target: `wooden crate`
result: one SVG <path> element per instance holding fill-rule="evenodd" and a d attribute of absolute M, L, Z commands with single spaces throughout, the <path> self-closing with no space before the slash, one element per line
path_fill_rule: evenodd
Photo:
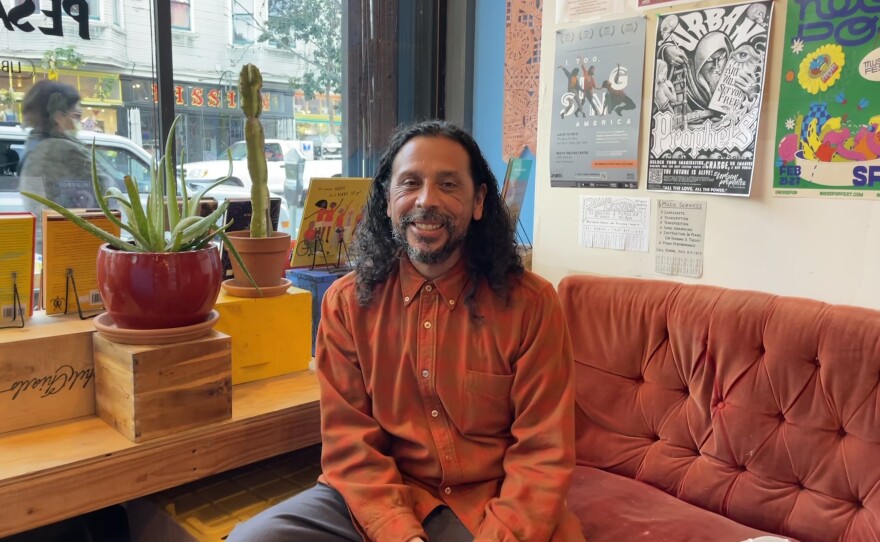
<path fill-rule="evenodd" d="M 40 312 L 21 329 L 0 329 L 0 433 L 8 432 L 95 414 L 94 371 L 92 357 L 92 337 L 94 330 L 91 320 L 80 320 L 75 314 L 61 317 L 47 316 Z"/>
<path fill-rule="evenodd" d="M 96 334 L 93 338 L 95 365 L 96 411 L 101 418 L 131 440 L 138 442 L 228 419 L 231 415 L 231 338 L 214 330 L 210 335 L 191 341 L 167 345 L 129 345 L 113 343 Z"/>

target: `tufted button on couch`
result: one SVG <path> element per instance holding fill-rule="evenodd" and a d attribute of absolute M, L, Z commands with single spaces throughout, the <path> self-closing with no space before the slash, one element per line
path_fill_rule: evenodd
<path fill-rule="evenodd" d="M 737 542 L 770 534 L 804 542 L 880 542 L 880 311 L 831 305 L 812 300 L 670 282 L 572 275 L 561 282 L 559 292 L 570 329 L 576 361 L 577 466 L 567 503 L 580 518 L 588 541 Z"/>

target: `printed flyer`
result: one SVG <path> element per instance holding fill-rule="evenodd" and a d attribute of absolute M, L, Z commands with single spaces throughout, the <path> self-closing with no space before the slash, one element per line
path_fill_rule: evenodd
<path fill-rule="evenodd" d="M 616 21 L 600 22 L 557 31 L 556 66 L 553 82 L 553 117 L 551 123 L 550 175 L 552 187 L 637 188 L 638 145 L 640 124 L 646 20 L 640 16 Z"/>
<path fill-rule="evenodd" d="M 777 144 L 774 174 L 774 194 L 781 197 L 794 196 L 867 198 L 880 198 L 880 73 L 880 48 L 878 42 L 877 6 L 861 2 L 834 3 L 830 0 L 789 3 L 786 24 L 776 137 Z"/>
<path fill-rule="evenodd" d="M 748 196 L 751 189 L 772 7 L 772 1 L 763 1 L 667 14 L 658 16 L 652 99 L 650 143 L 647 172 L 647 189 L 659 191 Z"/>

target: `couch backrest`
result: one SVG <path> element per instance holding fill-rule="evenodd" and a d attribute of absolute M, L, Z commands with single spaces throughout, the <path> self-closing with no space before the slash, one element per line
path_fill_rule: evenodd
<path fill-rule="evenodd" d="M 577 366 L 577 463 L 599 468 L 649 483 L 681 499 L 750 526 L 808 541 L 880 541 L 880 311 L 827 304 L 812 300 L 672 282 L 571 275 L 561 282 L 559 292 L 570 329 Z"/>

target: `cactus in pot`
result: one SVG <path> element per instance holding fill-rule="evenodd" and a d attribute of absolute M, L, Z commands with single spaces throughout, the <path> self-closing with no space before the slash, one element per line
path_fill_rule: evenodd
<path fill-rule="evenodd" d="M 265 153 L 265 136 L 259 117 L 262 111 L 262 75 L 256 66 L 248 64 L 242 67 L 239 77 L 239 91 L 242 109 L 246 117 L 245 130 L 248 169 L 252 184 L 251 189 L 252 216 L 249 230 L 240 232 L 230 232 L 229 237 L 254 277 L 257 288 L 252 288 L 242 278 L 236 261 L 232 260 L 234 278 L 222 284 L 229 294 L 248 297 L 260 297 L 284 294 L 290 283 L 282 277 L 290 245 L 290 234 L 273 231 L 270 216 L 270 195 L 268 187 L 268 168 Z"/>

